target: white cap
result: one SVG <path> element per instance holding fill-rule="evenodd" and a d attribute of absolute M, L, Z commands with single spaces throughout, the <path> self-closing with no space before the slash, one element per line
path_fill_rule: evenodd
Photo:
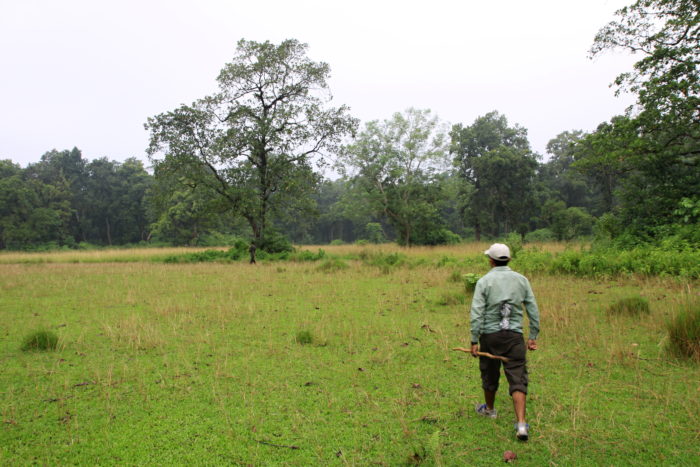
<path fill-rule="evenodd" d="M 510 251 L 508 246 L 504 244 L 498 243 L 490 245 L 489 249 L 484 252 L 484 254 L 495 260 L 500 261 L 506 261 L 510 260 Z"/>

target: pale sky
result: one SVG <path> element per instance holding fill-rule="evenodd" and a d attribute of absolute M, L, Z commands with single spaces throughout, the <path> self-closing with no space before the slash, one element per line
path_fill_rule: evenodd
<path fill-rule="evenodd" d="M 0 159 L 10 159 L 24 167 L 51 149 L 70 149 L 77 145 L 87 160 L 103 157 L 120 161 L 130 157 L 145 158 L 148 135 L 143 126 L 147 118 L 215 92 L 217 72 L 233 57 L 238 39 L 279 42 L 290 37 L 309 44 L 308 57 L 330 64 L 332 77 L 329 83 L 335 107 L 345 103 L 362 122 L 385 119 L 410 107 L 429 108 L 446 123 L 470 124 L 478 117 L 495 109 L 527 129 L 532 147 L 543 155 L 548 141 L 564 130 L 592 131 L 600 123 L 622 112 L 634 101 L 631 96 L 616 97 L 609 85 L 619 73 L 630 70 L 635 57 L 613 52 L 590 61 L 587 52 L 597 31 L 613 18 L 613 12 L 633 0 L 437 0 L 425 1 L 245 0 L 0 0 Z"/>

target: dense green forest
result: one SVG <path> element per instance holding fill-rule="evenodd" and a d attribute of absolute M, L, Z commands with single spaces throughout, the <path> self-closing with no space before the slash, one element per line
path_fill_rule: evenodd
<path fill-rule="evenodd" d="M 148 168 L 136 157 L 118 163 L 104 158 L 88 161 L 78 149 L 45 152 L 38 162 L 23 168 L 9 160 L 0 160 L 0 249 L 27 249 L 147 243 L 182 245 L 228 244 L 236 238 L 253 239 L 262 249 L 275 250 L 293 243 L 368 242 L 395 241 L 403 245 L 432 245 L 495 238 L 517 233 L 527 240 L 563 240 L 591 236 L 626 246 L 661 242 L 693 248 L 700 244 L 700 172 L 697 167 L 700 151 L 700 9 L 697 2 L 682 0 L 641 0 L 617 12 L 617 18 L 598 33 L 591 49 L 591 56 L 620 48 L 640 56 L 633 69 L 616 78 L 617 90 L 634 93 L 638 102 L 623 115 L 616 116 L 588 134 L 574 129 L 552 136 L 544 155 L 533 152 L 526 129 L 494 110 L 470 122 L 447 124 L 426 109 L 408 108 L 384 119 L 360 124 L 345 106 L 331 107 L 327 84 L 329 65 L 308 59 L 305 45 L 290 39 L 279 44 L 240 41 L 233 61 L 225 65 L 217 79 L 220 88 L 215 94 L 148 119 L 146 128 L 150 135 Z"/>

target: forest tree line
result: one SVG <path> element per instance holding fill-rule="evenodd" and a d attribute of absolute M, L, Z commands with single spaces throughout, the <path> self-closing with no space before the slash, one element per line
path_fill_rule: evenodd
<path fill-rule="evenodd" d="M 618 18 L 597 33 L 590 55 L 620 48 L 641 55 L 633 70 L 615 80 L 619 90 L 634 93 L 638 102 L 625 113 L 599 125 L 595 132 L 566 131 L 549 140 L 546 158 L 533 151 L 524 128 L 495 111 L 469 122 L 446 125 L 428 110 L 410 108 L 387 118 L 360 124 L 345 106 L 331 107 L 328 89 L 329 65 L 308 59 L 305 45 L 290 39 L 277 44 L 240 40 L 233 60 L 220 71 L 218 92 L 148 119 L 150 173 L 138 158 L 116 163 L 105 158 L 87 161 L 78 149 L 46 152 L 38 162 L 23 168 L 8 160 L 0 161 L 0 249 L 21 249 L 41 246 L 116 245 L 153 242 L 181 245 L 223 244 L 235 237 L 249 238 L 269 251 L 291 242 L 306 243 L 395 241 L 403 245 L 432 245 L 502 237 L 513 232 L 536 240 L 565 240 L 593 234 L 625 245 L 672 240 L 697 246 L 700 215 L 700 78 L 697 68 L 700 63 L 700 8 L 689 0 L 640 0 L 616 13 Z M 323 177 L 323 168 L 332 168 L 333 178 Z"/>

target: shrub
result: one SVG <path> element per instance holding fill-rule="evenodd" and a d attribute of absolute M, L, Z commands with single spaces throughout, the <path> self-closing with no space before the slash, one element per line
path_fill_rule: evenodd
<path fill-rule="evenodd" d="M 459 235 L 453 232 L 448 229 L 443 228 L 436 230 L 427 232 L 424 238 L 417 241 L 414 244 L 435 245 L 453 245 L 461 243 L 462 239 Z"/>
<path fill-rule="evenodd" d="M 32 333 L 25 337 L 20 350 L 26 351 L 30 351 L 34 350 L 39 351 L 43 351 L 56 350 L 58 343 L 58 336 L 53 332 L 44 330 L 40 330 Z"/>
<path fill-rule="evenodd" d="M 511 258 L 516 258 L 518 254 L 523 248 L 523 244 L 522 237 L 519 233 L 511 232 L 505 237 L 504 242 L 509 247 L 511 254 Z"/>
<path fill-rule="evenodd" d="M 670 353 L 679 358 L 690 359 L 700 363 L 700 304 L 696 303 L 687 303 L 667 324 L 667 328 L 669 335 L 668 349 Z"/>
<path fill-rule="evenodd" d="M 612 315 L 619 315 L 623 314 L 630 315 L 648 314 L 650 311 L 649 304 L 646 299 L 636 296 L 638 297 L 630 297 L 622 299 L 613 304 L 608 307 L 608 313 Z"/>
<path fill-rule="evenodd" d="M 331 246 L 341 246 L 345 244 L 345 242 L 341 239 L 333 239 L 330 243 Z"/>
<path fill-rule="evenodd" d="M 526 234 L 525 239 L 526 242 L 547 242 L 551 241 L 555 239 L 554 233 L 550 229 L 542 228 Z"/>
<path fill-rule="evenodd" d="M 474 273 L 468 273 L 462 275 L 462 279 L 464 283 L 466 294 L 470 294 L 474 292 L 476 284 L 481 277 L 481 275 Z"/>
<path fill-rule="evenodd" d="M 278 232 L 269 230 L 265 234 L 260 245 L 257 245 L 258 251 L 263 250 L 268 253 L 273 253 L 292 252 L 294 249 L 287 237 Z"/>
<path fill-rule="evenodd" d="M 312 344 L 314 340 L 312 335 L 310 331 L 306 330 L 301 330 L 296 333 L 295 339 L 298 344 L 303 345 Z"/>
<path fill-rule="evenodd" d="M 316 253 L 306 250 L 299 251 L 291 254 L 289 259 L 292 261 L 301 262 L 309 262 L 318 261 L 326 257 L 326 252 L 322 249 L 318 249 L 318 252 Z"/>

